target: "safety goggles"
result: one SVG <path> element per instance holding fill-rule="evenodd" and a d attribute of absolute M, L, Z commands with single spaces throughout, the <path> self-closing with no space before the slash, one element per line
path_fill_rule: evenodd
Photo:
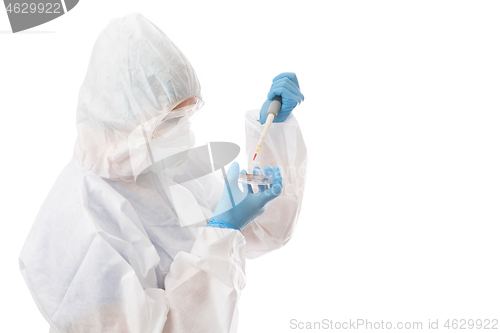
<path fill-rule="evenodd" d="M 170 111 L 160 120 L 154 129 L 152 139 L 158 138 L 160 136 L 170 131 L 176 127 L 179 122 L 193 122 L 193 116 L 202 108 L 204 104 L 203 100 L 199 96 L 194 96 L 195 100 L 193 104 L 187 105 L 180 108 L 177 108 Z"/>

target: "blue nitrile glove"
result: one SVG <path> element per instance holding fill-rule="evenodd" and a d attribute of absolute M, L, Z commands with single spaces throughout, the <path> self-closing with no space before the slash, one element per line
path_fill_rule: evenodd
<path fill-rule="evenodd" d="M 260 118 L 259 120 L 261 124 L 265 124 L 267 117 L 267 111 L 272 100 L 281 98 L 281 102 L 282 104 L 281 109 L 273 122 L 282 122 L 286 120 L 296 106 L 304 100 L 304 97 L 300 90 L 298 80 L 295 74 L 296 73 L 286 72 L 280 74 L 273 79 L 273 83 L 267 97 L 267 99 L 262 106 L 260 113 Z"/>
<path fill-rule="evenodd" d="M 238 187 L 239 167 L 238 163 L 234 162 L 229 169 L 227 173 L 227 183 L 225 183 L 224 191 L 211 220 L 207 225 L 211 227 L 230 228 L 241 230 L 256 218 L 264 213 L 268 205 L 282 193 L 282 178 L 278 167 L 272 168 L 267 165 L 264 169 L 265 176 L 273 176 L 273 183 L 266 189 L 267 185 L 259 186 L 259 193 L 254 193 L 250 185 L 243 183 L 243 191 Z M 257 166 L 254 170 L 254 174 L 263 174 Z M 240 172 L 246 174 L 245 169 Z M 230 188 L 228 192 L 228 184 Z"/>

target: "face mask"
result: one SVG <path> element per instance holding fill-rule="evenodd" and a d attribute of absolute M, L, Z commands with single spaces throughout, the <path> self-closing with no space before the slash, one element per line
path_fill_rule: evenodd
<path fill-rule="evenodd" d="M 188 106 L 170 111 L 166 116 L 158 117 L 152 119 L 138 127 L 131 133 L 128 140 L 130 157 L 135 180 L 137 184 L 141 186 L 140 179 L 147 173 L 151 171 L 158 174 L 175 175 L 182 171 L 181 166 L 186 157 L 182 152 L 186 151 L 193 147 L 195 142 L 194 135 L 190 129 L 191 124 L 197 111 L 204 105 L 201 99 L 197 98 L 197 102 L 193 105 Z"/>

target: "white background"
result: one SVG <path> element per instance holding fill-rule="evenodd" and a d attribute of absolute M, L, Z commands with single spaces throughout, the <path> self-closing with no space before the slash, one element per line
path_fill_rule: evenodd
<path fill-rule="evenodd" d="M 426 326 L 428 319 L 500 319 L 500 152 L 500 3 L 496 1 L 221 1 L 82 0 L 69 14 L 23 33 L 11 34 L 6 12 L 0 9 L 0 80 L 2 207 L 0 240 L 2 332 L 48 332 L 48 325 L 39 313 L 18 269 L 17 257 L 38 210 L 59 172 L 71 158 L 76 135 L 75 114 L 79 87 L 82 83 L 94 41 L 111 18 L 138 11 L 160 27 L 189 58 L 200 78 L 205 104 L 194 128 L 200 141 L 233 141 L 243 147 L 244 111 L 262 106 L 273 77 L 283 71 L 296 71 L 306 101 L 294 112 L 301 125 L 309 153 L 310 166 L 304 204 L 294 237 L 285 248 L 247 263 L 247 284 L 240 302 L 240 332 L 291 332 L 289 320 L 306 321 L 364 319 L 375 321 L 423 321 Z"/>

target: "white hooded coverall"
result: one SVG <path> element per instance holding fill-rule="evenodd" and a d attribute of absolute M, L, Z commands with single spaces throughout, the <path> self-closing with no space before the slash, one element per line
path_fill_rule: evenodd
<path fill-rule="evenodd" d="M 180 332 L 184 333 L 237 332 L 237 301 L 245 284 L 245 259 L 258 257 L 283 246 L 290 240 L 299 215 L 305 180 L 306 150 L 299 126 L 292 114 L 285 122 L 274 124 L 259 155 L 260 165 L 280 166 L 283 179 L 283 192 L 264 213 L 242 231 L 198 226 L 181 226 L 180 216 L 183 210 L 201 210 L 208 221 L 222 193 L 224 184 L 220 177 L 212 173 L 181 185 L 188 205 L 175 207 L 154 189 L 137 185 L 137 175 L 149 166 L 141 147 L 130 134 L 140 127 L 150 137 L 155 123 L 182 101 L 194 96 L 200 96 L 200 86 L 194 70 L 186 58 L 164 33 L 140 14 L 133 14 L 111 21 L 96 41 L 87 73 L 80 91 L 77 112 L 77 139 L 74 156 L 61 173 L 42 206 L 26 241 L 19 259 L 21 272 L 39 309 L 50 325 L 52 333 L 75 332 L 140 333 Z M 194 138 L 188 126 L 179 125 L 176 129 L 150 142 L 166 149 L 171 153 L 193 148 Z M 258 121 L 259 110 L 250 110 L 246 115 L 247 157 L 251 158 L 262 127 Z"/>

